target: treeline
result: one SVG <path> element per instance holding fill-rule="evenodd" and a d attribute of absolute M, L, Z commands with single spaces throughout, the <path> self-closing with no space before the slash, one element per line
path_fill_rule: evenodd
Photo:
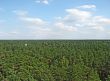
<path fill-rule="evenodd" d="M 110 81 L 110 40 L 65 40 L 41 40 L 37 41 L 33 40 L 21 40 L 23 41 L 18 40 L 14 41 L 15 40 L 1 40 L 0 43 L 0 81 Z"/>

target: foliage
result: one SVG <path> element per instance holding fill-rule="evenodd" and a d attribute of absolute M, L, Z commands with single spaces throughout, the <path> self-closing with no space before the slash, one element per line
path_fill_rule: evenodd
<path fill-rule="evenodd" d="M 1 40 L 0 43 L 0 81 L 110 81 L 110 41 L 108 40 L 36 40 L 38 41 L 32 40 Z"/>

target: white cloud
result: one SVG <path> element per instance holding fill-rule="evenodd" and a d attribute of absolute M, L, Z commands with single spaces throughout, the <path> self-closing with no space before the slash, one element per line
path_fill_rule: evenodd
<path fill-rule="evenodd" d="M 16 10 L 12 11 L 12 12 L 19 16 L 27 16 L 28 12 L 24 10 Z"/>
<path fill-rule="evenodd" d="M 63 39 L 68 38 L 99 38 L 104 37 L 104 35 L 106 35 L 107 35 L 106 30 L 107 32 L 107 27 L 110 26 L 110 18 L 102 17 L 104 16 L 94 15 L 96 14 L 92 12 L 94 11 L 83 10 L 79 8 L 71 8 L 69 9 L 65 9 L 65 11 L 67 14 L 63 17 L 55 17 L 55 18 L 52 22 L 46 21 L 38 17 L 34 17 L 28 16 L 28 13 L 24 11 L 16 12 L 17 13 L 20 20 L 21 21 L 26 24 L 26 27 L 28 27 L 30 31 L 28 32 L 31 32 L 27 35 L 31 36 L 35 36 L 37 38 L 54 38 L 52 39 L 58 38 L 56 39 L 65 38 Z M 96 8 L 93 6 L 91 6 L 92 9 L 92 7 Z M 102 37 L 102 34 L 105 34 L 103 35 Z M 90 8 L 89 6 L 88 8 Z"/>
<path fill-rule="evenodd" d="M 24 28 L 28 28 L 25 30 L 29 30 L 27 35 L 32 37 L 33 36 L 43 38 L 49 37 L 53 34 L 52 29 L 47 26 L 49 26 L 47 21 L 46 21 L 42 19 L 41 18 L 28 16 L 28 15 L 27 11 L 21 11 L 23 10 L 19 11 L 16 11 L 16 13 L 19 19 L 24 25 L 25 26 L 27 26 Z"/>
<path fill-rule="evenodd" d="M 0 32 L 0 36 L 4 36 L 8 34 L 4 32 Z"/>
<path fill-rule="evenodd" d="M 11 35 L 16 35 L 20 33 L 16 31 L 12 31 L 8 33 Z"/>
<path fill-rule="evenodd" d="M 95 15 L 91 12 L 84 10 L 77 9 L 73 8 L 74 9 L 66 9 L 66 13 L 67 11 L 68 13 L 64 18 L 63 17 L 61 21 L 65 22 L 63 23 L 71 24 L 71 22 L 73 26 L 80 27 L 88 28 L 93 29 L 100 31 L 104 31 L 104 30 L 107 25 L 110 25 L 110 19 L 108 18 L 106 18 L 102 16 L 93 16 Z"/>
<path fill-rule="evenodd" d="M 34 2 L 38 3 L 42 3 L 48 5 L 49 3 L 49 1 L 47 0 L 37 0 Z"/>
<path fill-rule="evenodd" d="M 15 31 L 7 32 L 3 31 L 5 32 L 0 32 L 0 36 L 15 36 L 19 34 L 19 32 Z"/>
<path fill-rule="evenodd" d="M 26 17 L 21 17 L 21 20 L 29 24 L 37 26 L 41 26 L 46 24 L 46 22 L 39 18 Z"/>
<path fill-rule="evenodd" d="M 72 32 L 76 32 L 77 30 L 77 28 L 72 26 L 66 25 L 65 24 L 61 22 L 58 22 L 54 24 L 56 25 L 54 26 L 59 27 L 57 28 L 63 31 Z"/>
<path fill-rule="evenodd" d="M 40 35 L 45 35 L 46 36 L 52 33 L 50 28 L 37 28 L 31 33 L 35 35 L 35 36 Z"/>
<path fill-rule="evenodd" d="M 91 15 L 91 12 L 87 11 L 85 11 L 73 8 L 74 9 L 66 9 L 66 13 L 67 11 L 69 16 L 65 16 L 67 17 L 71 16 L 73 18 L 74 16 L 74 19 L 79 19 L 84 20 L 90 17 L 91 17 L 92 13 Z"/>
<path fill-rule="evenodd" d="M 20 20 L 21 20 L 27 24 L 29 25 L 29 24 L 33 26 L 41 26 L 46 24 L 47 22 L 41 19 L 36 17 L 37 18 L 33 17 L 29 17 L 28 14 L 28 12 L 27 11 L 19 10 L 14 10 L 16 11 L 12 11 L 17 14 Z"/>
<path fill-rule="evenodd" d="M 87 9 L 91 9 L 92 7 L 92 9 L 97 7 L 94 5 L 81 5 L 83 6 L 79 6 L 78 8 Z"/>
<path fill-rule="evenodd" d="M 109 18 L 105 18 L 102 16 L 95 16 L 94 19 L 94 21 L 101 24 L 102 25 L 110 25 L 110 19 Z"/>

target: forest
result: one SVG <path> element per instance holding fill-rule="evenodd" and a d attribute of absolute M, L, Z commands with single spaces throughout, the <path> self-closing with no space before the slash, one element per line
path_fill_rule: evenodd
<path fill-rule="evenodd" d="M 0 81 L 110 81 L 110 40 L 0 40 Z"/>

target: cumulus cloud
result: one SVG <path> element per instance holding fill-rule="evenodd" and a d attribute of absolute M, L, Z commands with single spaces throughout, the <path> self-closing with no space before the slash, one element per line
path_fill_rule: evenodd
<path fill-rule="evenodd" d="M 70 25 L 70 24 L 77 27 L 77 28 L 80 27 L 85 27 L 83 28 L 87 27 L 85 28 L 95 29 L 100 31 L 101 29 L 101 31 L 104 30 L 107 25 L 110 25 L 110 19 L 108 18 L 106 18 L 102 16 L 94 16 L 94 14 L 93 13 L 89 11 L 83 10 L 73 8 L 71 9 L 66 9 L 66 11 L 68 14 L 63 18 L 61 19 L 63 20 L 59 20 L 65 23 Z"/>
<path fill-rule="evenodd" d="M 102 25 L 110 25 L 110 19 L 108 18 L 106 18 L 102 16 L 95 16 L 94 18 L 94 22 L 100 23 Z"/>
<path fill-rule="evenodd" d="M 78 21 L 84 21 L 91 17 L 92 15 L 92 13 L 88 11 L 85 11 L 73 8 L 74 9 L 66 9 L 66 11 L 68 14 L 69 15 L 65 16 L 65 20 L 66 18 L 69 19 L 74 19 L 76 21 L 80 20 Z"/>
<path fill-rule="evenodd" d="M 24 10 L 16 10 L 12 11 L 12 12 L 19 16 L 27 16 L 28 12 Z"/>
<path fill-rule="evenodd" d="M 20 33 L 17 31 L 12 31 L 7 34 L 14 35 L 16 35 Z"/>
<path fill-rule="evenodd" d="M 37 0 L 34 2 L 38 3 L 42 3 L 48 5 L 49 3 L 49 1 L 47 0 Z"/>
<path fill-rule="evenodd" d="M 7 31 L 2 31 L 1 33 L 0 31 L 0 35 L 1 39 L 29 39 L 30 36 L 29 35 L 28 33 L 28 37 L 26 33 L 22 32 L 15 31 L 11 31 L 5 32 Z"/>
<path fill-rule="evenodd" d="M 72 26 L 73 25 L 65 25 L 65 24 L 61 22 L 57 22 L 56 24 L 55 22 L 55 26 L 61 30 L 63 31 L 72 32 L 76 32 L 77 30 L 77 28 Z"/>
<path fill-rule="evenodd" d="M 87 9 L 92 9 L 97 7 L 94 5 L 81 5 L 83 6 L 79 6 L 78 8 Z"/>
<path fill-rule="evenodd" d="M 46 24 L 46 21 L 45 21 L 41 19 L 36 17 L 37 18 L 28 16 L 28 12 L 27 11 L 19 10 L 14 10 L 16 11 L 12 11 L 17 14 L 20 20 L 21 20 L 29 25 L 29 24 L 33 26 L 33 25 L 36 26 L 41 26 Z"/>
<path fill-rule="evenodd" d="M 4 31 L 0 32 L 0 36 L 15 36 L 19 34 L 20 33 L 16 31 L 12 31 L 6 32 L 5 31 L 3 32 Z"/>
<path fill-rule="evenodd" d="M 26 17 L 22 17 L 21 20 L 29 24 L 31 24 L 37 26 L 41 26 L 46 24 L 46 22 L 39 18 Z"/>
<path fill-rule="evenodd" d="M 86 10 L 82 10 L 81 7 L 84 8 L 96 8 L 95 6 L 91 5 L 86 6 L 82 5 L 84 6 L 80 6 L 80 8 L 73 8 L 65 9 L 65 11 L 66 15 L 62 17 L 58 16 L 60 17 L 55 17 L 55 21 L 54 19 L 51 23 L 51 20 L 50 22 L 37 17 L 32 17 L 28 16 L 28 13 L 26 12 L 21 11 L 18 13 L 17 11 L 19 19 L 23 22 L 26 22 L 24 23 L 28 25 L 26 26 L 30 26 L 30 32 L 31 32 L 30 34 L 38 37 L 38 39 L 41 35 L 41 38 L 79 38 L 77 37 L 82 38 L 98 38 L 98 37 L 100 38 L 102 34 L 103 34 L 107 35 L 106 30 L 107 32 L 107 27 L 110 26 L 110 18 L 107 18 L 103 16 L 97 15 L 95 15 L 95 12 Z"/>
<path fill-rule="evenodd" d="M 40 18 L 36 17 L 29 16 L 29 13 L 27 11 L 17 10 L 13 12 L 17 14 L 15 15 L 17 15 L 19 20 L 23 22 L 21 23 L 25 24 L 23 25 L 26 26 L 27 30 L 29 30 L 27 35 L 32 36 L 30 37 L 34 36 L 40 38 L 38 37 L 42 38 L 45 38 L 50 37 L 53 33 L 53 31 L 50 27 L 49 29 L 50 25 L 49 23 L 48 25 L 48 21 L 46 21 Z"/>

